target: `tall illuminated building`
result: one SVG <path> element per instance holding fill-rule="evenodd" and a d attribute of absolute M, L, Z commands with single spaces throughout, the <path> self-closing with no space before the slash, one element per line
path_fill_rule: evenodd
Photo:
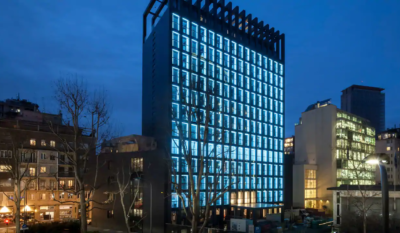
<path fill-rule="evenodd" d="M 192 1 L 178 0 L 160 2 L 152 0 L 144 14 L 143 51 L 143 95 L 142 126 L 143 135 L 155 137 L 160 145 L 170 151 L 178 174 L 180 184 L 186 186 L 188 180 L 183 158 L 180 152 L 182 145 L 176 146 L 177 135 L 172 132 L 172 112 L 182 122 L 184 127 L 192 127 L 192 132 L 201 132 L 203 128 L 189 122 L 179 113 L 184 104 L 183 99 L 187 102 L 197 102 L 200 109 L 204 109 L 206 92 L 212 92 L 212 123 L 209 130 L 210 134 L 220 132 L 226 134 L 224 141 L 218 143 L 213 136 L 209 137 L 209 143 L 218 150 L 228 150 L 229 174 L 222 174 L 221 183 L 232 183 L 229 191 L 213 207 L 213 213 L 223 218 L 227 215 L 246 216 L 259 216 L 282 211 L 279 204 L 283 203 L 283 148 L 284 128 L 285 36 L 257 18 L 224 1 L 199 0 L 193 5 Z M 179 211 L 182 207 L 180 202 L 171 190 L 167 190 L 172 193 L 168 206 L 179 223 Z M 187 144 L 194 150 L 200 150 L 200 140 L 195 136 L 187 135 Z M 216 167 L 219 158 L 207 158 L 208 162 Z M 207 190 L 201 190 L 200 196 L 207 196 Z M 195 83 L 196 89 L 191 88 L 190 83 Z"/>

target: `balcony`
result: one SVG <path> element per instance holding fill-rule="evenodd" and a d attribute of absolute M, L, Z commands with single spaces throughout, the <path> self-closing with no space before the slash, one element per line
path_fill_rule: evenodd
<path fill-rule="evenodd" d="M 21 162 L 24 163 L 37 163 L 37 158 L 21 158 Z"/>
<path fill-rule="evenodd" d="M 75 176 L 74 172 L 59 172 L 58 175 L 58 177 L 74 177 Z"/>
<path fill-rule="evenodd" d="M 58 188 L 60 190 L 75 190 L 75 186 L 61 185 L 59 185 Z"/>
<path fill-rule="evenodd" d="M 59 160 L 58 163 L 60 165 L 73 165 L 71 161 Z"/>
<path fill-rule="evenodd" d="M 39 185 L 38 189 L 41 190 L 55 190 L 56 188 L 56 186 L 43 185 Z"/>

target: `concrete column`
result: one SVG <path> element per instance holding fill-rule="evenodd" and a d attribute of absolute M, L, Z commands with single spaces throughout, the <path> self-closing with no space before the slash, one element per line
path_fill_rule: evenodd
<path fill-rule="evenodd" d="M 35 205 L 36 212 L 35 213 L 35 219 L 39 221 L 40 221 L 40 212 L 39 205 Z"/>
<path fill-rule="evenodd" d="M 61 206 L 57 205 L 55 206 L 54 207 L 54 221 L 60 221 L 60 209 L 59 207 Z"/>

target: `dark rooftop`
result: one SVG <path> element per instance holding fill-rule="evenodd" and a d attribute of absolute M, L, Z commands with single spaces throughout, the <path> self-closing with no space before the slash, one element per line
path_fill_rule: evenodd
<path fill-rule="evenodd" d="M 306 112 L 314 109 L 319 108 L 320 105 L 330 105 L 331 103 L 331 99 L 327 99 L 322 101 L 317 101 L 316 103 L 309 105 L 305 111 Z"/>
<path fill-rule="evenodd" d="M 378 92 L 385 90 L 385 89 L 377 87 L 364 86 L 360 85 L 353 85 L 341 91 L 343 92 L 350 89 L 352 90 L 357 89 L 369 90 L 376 91 L 380 91 Z"/>

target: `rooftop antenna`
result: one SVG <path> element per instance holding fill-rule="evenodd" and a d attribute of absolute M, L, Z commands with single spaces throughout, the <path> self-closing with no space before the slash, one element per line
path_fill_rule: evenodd
<path fill-rule="evenodd" d="M 20 94 L 18 92 L 17 97 L 18 102 L 20 99 Z"/>

